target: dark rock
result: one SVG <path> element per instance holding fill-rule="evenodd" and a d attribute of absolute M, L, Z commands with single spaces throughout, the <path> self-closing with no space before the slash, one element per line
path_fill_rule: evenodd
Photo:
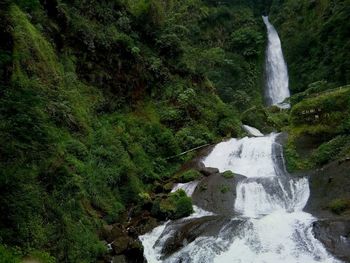
<path fill-rule="evenodd" d="M 139 239 L 134 239 L 131 243 L 130 241 L 129 246 L 126 252 L 124 253 L 127 258 L 127 262 L 134 263 L 143 263 L 144 261 L 143 251 L 143 247 L 141 242 Z"/>
<path fill-rule="evenodd" d="M 185 221 L 179 220 L 171 222 L 171 225 L 166 228 L 166 230 L 173 233 L 165 242 L 162 248 L 162 254 L 166 257 L 172 254 L 182 248 L 186 244 L 190 243 L 200 236 L 213 236 L 218 234 L 223 225 L 227 224 L 231 219 L 227 217 L 211 216 L 205 216 L 207 217 L 195 218 Z M 162 234 L 167 235 L 167 232 Z"/>
<path fill-rule="evenodd" d="M 122 236 L 115 239 L 111 245 L 113 250 L 116 255 L 120 254 L 126 251 L 128 247 L 131 240 L 131 238 L 125 235 L 126 236 Z"/>
<path fill-rule="evenodd" d="M 314 222 L 313 226 L 313 230 L 315 237 L 323 243 L 329 252 L 335 255 L 342 260 L 347 261 L 345 262 L 350 262 L 350 220 L 338 220 L 330 219 L 328 220 L 322 220 Z"/>
<path fill-rule="evenodd" d="M 311 213 L 319 218 L 339 218 L 339 216 L 335 214 L 330 211 L 329 206 L 334 200 L 339 199 L 350 199 L 350 178 L 349 174 L 350 168 L 350 162 L 344 162 L 340 164 L 337 162 L 332 162 L 324 167 L 313 172 L 309 173 L 310 197 L 304 210 Z"/>
<path fill-rule="evenodd" d="M 207 237 L 213 236 L 224 235 L 226 236 L 222 237 L 226 240 L 231 240 L 238 235 L 237 229 L 238 231 L 246 221 L 244 219 L 234 220 L 230 217 L 213 215 L 214 216 L 207 216 L 198 218 L 184 219 L 171 222 L 167 227 L 163 233 L 161 238 L 163 237 L 167 237 L 163 244 L 162 249 L 163 259 L 164 259 L 176 252 L 188 244 L 195 241 L 198 237 L 208 236 Z M 224 229 L 230 229 L 230 231 L 221 231 Z M 186 262 L 179 258 L 179 262 Z"/>
<path fill-rule="evenodd" d="M 231 216 L 235 214 L 233 207 L 235 201 L 236 195 L 236 189 L 237 183 L 245 178 L 244 176 L 236 174 L 233 178 L 226 178 L 218 173 L 208 177 L 204 177 L 199 183 L 197 187 L 192 196 L 193 204 L 205 210 L 210 211 L 216 214 L 223 215 L 231 215 Z"/>
<path fill-rule="evenodd" d="M 199 171 L 205 176 L 211 176 L 211 175 L 219 173 L 219 169 L 210 167 L 204 167 L 205 168 L 201 168 Z"/>
<path fill-rule="evenodd" d="M 150 231 L 154 228 L 159 224 L 157 220 L 153 217 L 147 216 L 149 217 L 144 217 L 137 221 L 137 224 L 135 224 L 136 231 L 140 234 L 138 235 L 142 235 Z"/>
<path fill-rule="evenodd" d="M 125 235 L 125 231 L 123 226 L 119 224 L 115 224 L 117 225 L 113 225 L 113 227 L 111 231 L 110 230 L 108 238 L 106 238 L 107 242 L 108 242 L 110 243 L 116 239 Z"/>
<path fill-rule="evenodd" d="M 139 234 L 138 233 L 138 232 L 135 227 L 132 226 L 127 229 L 128 235 L 134 238 L 137 238 Z"/>
<path fill-rule="evenodd" d="M 126 263 L 129 261 L 127 261 L 125 256 L 123 255 L 119 255 L 114 257 L 113 256 L 112 263 Z"/>

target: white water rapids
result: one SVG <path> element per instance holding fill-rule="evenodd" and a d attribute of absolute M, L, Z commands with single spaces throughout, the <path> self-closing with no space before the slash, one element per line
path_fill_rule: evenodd
<path fill-rule="evenodd" d="M 204 160 L 206 166 L 217 167 L 221 172 L 228 170 L 247 176 L 246 178 L 238 183 L 236 191 L 237 196 L 232 208 L 238 214 L 229 219 L 221 228 L 217 235 L 209 236 L 200 236 L 191 242 L 187 243 L 175 253 L 165 258 L 162 254 L 162 247 L 166 242 L 176 231 L 170 221 L 148 233 L 140 238 L 145 248 L 145 257 L 149 263 L 166 262 L 195 262 L 202 263 L 206 262 L 229 263 L 276 263 L 281 262 L 288 263 L 339 262 L 330 255 L 319 241 L 312 235 L 312 224 L 315 220 L 312 215 L 302 211 L 309 197 L 309 187 L 307 178 L 293 178 L 285 171 L 281 147 L 276 141 L 277 134 L 271 134 L 266 136 L 240 139 L 234 139 L 218 144 Z M 190 218 L 211 215 L 197 208 L 197 212 Z M 193 183 L 181 186 L 181 188 L 193 191 Z M 186 217 L 179 224 L 187 221 Z"/>
<path fill-rule="evenodd" d="M 268 43 L 266 53 L 266 84 L 267 86 L 266 93 L 268 101 L 268 104 L 280 106 L 282 108 L 288 108 L 290 104 L 282 103 L 286 98 L 290 97 L 289 84 L 289 79 L 287 67 L 284 58 L 281 45 L 281 42 L 277 32 L 274 27 L 269 21 L 268 16 L 263 16 L 263 20 L 265 24 L 267 29 L 268 39 Z"/>
<path fill-rule="evenodd" d="M 243 175 L 233 192 L 232 215 L 214 215 L 195 206 L 194 214 L 186 218 L 175 221 L 169 221 L 140 237 L 144 248 L 144 255 L 149 263 L 246 263 L 314 263 L 318 262 L 331 263 L 340 262 L 330 255 L 312 233 L 312 223 L 316 220 L 313 216 L 302 211 L 309 197 L 310 192 L 307 178 L 293 178 L 286 171 L 284 164 L 282 146 L 275 141 L 279 134 L 273 133 L 265 136 L 258 130 L 249 126 L 243 126 L 251 138 L 233 139 L 218 144 L 203 161 L 206 167 L 216 167 L 222 172 L 229 170 L 237 174 Z M 268 18 L 264 17 L 268 32 L 268 43 L 266 63 L 267 79 L 267 95 L 269 99 L 269 104 L 288 108 L 290 104 L 280 104 L 289 96 L 287 67 L 284 61 L 279 37 L 273 26 L 269 23 Z M 196 194 L 197 188 L 198 181 L 185 184 L 177 184 L 173 190 L 184 189 L 188 195 Z"/>

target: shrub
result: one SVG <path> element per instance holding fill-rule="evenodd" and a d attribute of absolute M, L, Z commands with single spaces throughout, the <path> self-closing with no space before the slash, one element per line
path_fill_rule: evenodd
<path fill-rule="evenodd" d="M 233 117 L 229 117 L 221 120 L 219 123 L 218 130 L 219 128 L 219 133 L 224 136 L 235 137 L 239 135 L 241 130 L 241 124 L 238 119 L 237 119 Z"/>
<path fill-rule="evenodd" d="M 226 171 L 220 174 L 222 175 L 222 176 L 227 179 L 234 178 L 235 174 L 231 171 Z"/>
<path fill-rule="evenodd" d="M 226 185 L 221 185 L 220 190 L 221 193 L 224 194 L 230 191 L 230 187 Z"/>
<path fill-rule="evenodd" d="M 0 244 L 0 263 L 19 263 L 21 262 L 20 258 L 15 252 Z"/>
<path fill-rule="evenodd" d="M 250 27 L 244 27 L 233 32 L 231 36 L 231 42 L 232 50 L 237 52 L 237 51 L 242 53 L 242 55 L 247 56 L 255 56 L 259 53 L 260 47 L 263 42 L 263 38 L 261 33 L 260 32 L 255 30 Z"/>
<path fill-rule="evenodd" d="M 197 170 L 191 169 L 189 170 L 188 170 L 181 174 L 180 179 L 180 181 L 185 183 L 188 182 L 196 180 L 199 176 L 200 178 L 200 174 Z"/>
<path fill-rule="evenodd" d="M 173 193 L 170 193 L 166 199 L 162 199 L 161 201 L 157 200 L 154 203 L 152 209 L 152 214 L 159 217 L 163 218 L 178 219 L 183 217 L 188 216 L 193 212 L 192 203 L 192 199 L 186 195 L 185 191 L 181 190 L 181 189 Z"/>
<path fill-rule="evenodd" d="M 313 153 L 311 158 L 314 163 L 318 165 L 322 165 L 327 163 L 332 160 L 336 159 L 343 148 L 350 144 L 350 138 L 346 136 L 338 136 L 327 142 L 318 147 Z"/>
<path fill-rule="evenodd" d="M 186 195 L 185 191 L 181 190 L 179 190 L 174 193 L 171 193 L 169 199 L 174 203 L 175 209 L 174 214 L 170 217 L 173 219 L 177 219 L 183 217 L 188 216 L 193 212 L 192 203 L 192 199 Z"/>

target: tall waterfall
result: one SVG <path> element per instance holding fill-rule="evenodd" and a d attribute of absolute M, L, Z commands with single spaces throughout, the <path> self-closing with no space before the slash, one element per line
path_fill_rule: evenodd
<path fill-rule="evenodd" d="M 314 263 L 318 262 L 329 263 L 340 262 L 329 254 L 321 243 L 314 236 L 312 232 L 312 224 L 316 219 L 310 214 L 303 212 L 310 193 L 308 181 L 306 178 L 294 178 L 288 174 L 284 166 L 282 146 L 276 142 L 277 134 L 263 135 L 259 130 L 245 125 L 244 129 L 253 137 L 238 139 L 233 138 L 225 142 L 219 143 L 203 161 L 206 167 L 216 167 L 222 172 L 229 170 L 244 177 L 236 175 L 238 182 L 232 192 L 232 213 L 213 214 L 196 207 L 193 215 L 176 221 L 168 221 L 151 232 L 140 237 L 145 249 L 144 255 L 149 263 L 280 263 Z M 268 42 L 266 63 L 267 83 L 267 93 L 269 104 L 289 108 L 289 104 L 282 103 L 289 96 L 287 67 L 283 57 L 280 40 L 276 31 L 269 22 L 267 17 L 263 17 L 268 33 Z M 197 187 L 197 181 L 184 184 L 177 184 L 173 190 L 184 189 L 189 195 L 196 194 L 196 191 L 205 191 L 205 187 Z M 214 199 L 212 195 L 207 195 L 207 199 Z M 220 198 L 214 202 L 221 202 Z"/>
<path fill-rule="evenodd" d="M 169 255 L 163 251 L 178 238 L 178 234 L 192 224 L 196 214 L 187 218 L 172 222 L 170 221 L 140 238 L 145 246 L 145 255 L 149 263 L 160 262 L 181 263 L 179 262 L 198 263 L 214 262 L 221 263 L 294 263 L 339 262 L 326 252 L 325 247 L 312 235 L 312 224 L 315 220 L 312 215 L 302 211 L 309 197 L 309 187 L 307 178 L 293 178 L 285 170 L 281 145 L 275 142 L 278 134 L 271 134 L 267 136 L 238 139 L 234 139 L 218 144 L 209 155 L 203 161 L 206 166 L 216 167 L 222 172 L 228 170 L 247 176 L 239 182 L 235 190 L 236 198 L 231 208 L 237 215 L 227 218 L 224 224 L 219 223 L 222 217 L 218 216 L 214 221 L 217 226 L 205 225 L 208 232 L 194 238 L 184 239 L 183 246 Z M 180 185 L 184 189 L 192 188 L 192 184 Z M 201 212 L 205 217 L 216 216 Z M 210 228 L 219 228 L 218 232 L 213 232 Z"/>
<path fill-rule="evenodd" d="M 280 39 L 277 32 L 274 27 L 269 21 L 268 16 L 263 16 L 263 20 L 267 28 L 268 40 L 266 59 L 266 94 L 269 105 L 276 105 L 284 108 L 289 106 L 289 104 L 282 104 L 283 101 L 290 96 L 289 87 L 289 80 L 287 68 L 283 55 Z"/>

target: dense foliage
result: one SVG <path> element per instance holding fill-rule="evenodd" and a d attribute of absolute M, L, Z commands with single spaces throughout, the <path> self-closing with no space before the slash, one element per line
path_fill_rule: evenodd
<path fill-rule="evenodd" d="M 288 127 L 291 134 L 287 149 L 288 163 L 295 169 L 324 164 L 349 154 L 350 118 L 342 122 L 341 110 L 346 108 L 349 113 L 348 88 L 328 90 L 349 83 L 348 37 L 349 1 L 306 1 L 234 0 L 228 1 L 200 0 L 108 0 L 101 1 L 34 0 L 5 0 L 0 2 L 0 196 L 0 262 L 20 262 L 23 258 L 43 262 L 95 262 L 103 256 L 107 249 L 98 234 L 103 225 L 124 222 L 126 217 L 151 203 L 150 213 L 162 219 L 184 217 L 192 212 L 192 202 L 182 190 L 150 200 L 158 185 L 169 187 L 169 179 L 184 182 L 197 178 L 200 174 L 192 170 L 179 174 L 179 166 L 192 156 L 177 154 L 199 146 L 219 141 L 223 137 L 243 135 L 241 121 L 267 132 Z M 264 108 L 262 99 L 265 31 L 260 15 L 267 10 L 272 1 L 272 15 L 280 30 L 290 71 L 293 94 L 302 91 L 291 98 L 293 106 L 290 114 L 275 107 Z M 304 134 L 322 137 L 303 164 L 295 144 Z M 320 107 L 328 113 L 320 123 L 309 125 L 308 119 L 299 118 L 302 113 Z M 334 205 L 336 211 L 343 209 L 344 203 Z M 223 185 L 220 192 L 225 193 L 230 189 Z M 235 175 L 224 173 L 229 179 Z"/>
<path fill-rule="evenodd" d="M 292 93 L 303 91 L 307 88 L 309 84 L 316 81 L 325 80 L 334 86 L 338 86 L 348 84 L 350 80 L 350 57 L 349 53 L 350 45 L 350 39 L 349 35 L 350 29 L 350 0 L 337 0 L 333 1 L 329 0 L 316 1 L 302 0 L 274 0 L 271 9 L 271 15 L 281 37 L 290 75 Z"/>
<path fill-rule="evenodd" d="M 130 207 L 143 204 L 155 186 L 173 176 L 183 161 L 191 157 L 187 155 L 167 159 L 179 153 L 201 145 L 214 142 L 225 136 L 238 136 L 242 134 L 238 112 L 262 102 L 262 64 L 264 45 L 264 29 L 259 17 L 254 17 L 254 10 L 242 1 L 218 4 L 214 1 L 187 0 L 183 1 L 174 0 L 54 1 L 37 1 L 8 0 L 1 2 L 0 49 L 0 119 L 0 245 L 0 261 L 15 262 L 25 257 L 43 262 L 94 262 L 105 253 L 106 247 L 99 239 L 98 232 L 103 224 L 122 222 Z M 191 200 L 182 192 L 178 192 L 159 203 L 158 209 L 165 217 L 178 218 L 189 214 L 192 210 Z M 189 173 L 183 176 L 186 181 L 197 175 Z"/>

